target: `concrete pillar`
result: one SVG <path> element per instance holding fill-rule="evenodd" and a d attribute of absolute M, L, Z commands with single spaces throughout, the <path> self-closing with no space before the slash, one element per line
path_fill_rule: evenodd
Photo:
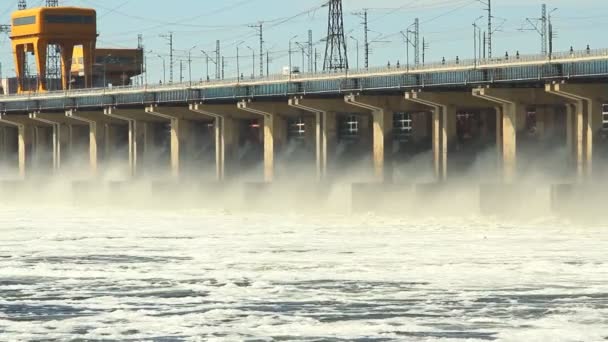
<path fill-rule="evenodd" d="M 501 122 L 500 139 L 496 138 L 500 147 L 502 159 L 501 161 L 503 173 L 503 179 L 505 183 L 511 183 L 516 179 L 517 165 L 517 132 L 521 125 L 520 121 L 525 120 L 526 111 L 526 107 L 518 97 L 517 93 L 504 89 L 477 88 L 473 90 L 473 95 L 493 103 L 500 105 L 502 120 L 496 120 Z"/>
<path fill-rule="evenodd" d="M 180 117 L 169 114 L 162 113 L 159 111 L 157 106 L 151 106 L 146 108 L 145 112 L 154 116 L 169 120 L 170 122 L 170 164 L 171 174 L 173 178 L 177 179 L 180 175 L 180 143 L 182 139 L 181 134 L 182 133 L 181 128 L 180 122 L 183 123 L 183 119 L 180 119 Z"/>
<path fill-rule="evenodd" d="M 394 114 L 388 103 L 382 103 L 376 98 L 365 98 L 352 94 L 345 96 L 345 102 L 354 106 L 365 109 L 371 112 L 373 125 L 372 130 L 372 145 L 374 172 L 375 179 L 379 182 L 393 182 L 393 162 L 392 158 L 393 148 L 393 130 L 394 126 L 393 121 Z"/>
<path fill-rule="evenodd" d="M 512 103 L 508 104 L 504 104 L 503 109 L 502 138 L 503 142 L 502 146 L 503 158 L 503 164 L 504 178 L 507 183 L 511 183 L 515 180 L 517 167 L 517 137 L 518 123 L 521 116 L 523 105 L 516 103 Z"/>
<path fill-rule="evenodd" d="M 89 128 L 89 166 L 92 177 L 98 175 L 99 149 L 103 144 L 103 122 L 98 119 L 94 119 L 89 115 L 72 110 L 68 110 L 66 113 L 66 117 L 88 124 Z"/>
<path fill-rule="evenodd" d="M 0 162 L 5 162 L 7 158 L 8 148 L 7 130 L 5 126 L 0 126 Z"/>
<path fill-rule="evenodd" d="M 142 123 L 126 115 L 122 115 L 113 107 L 106 107 L 104 110 L 104 115 L 127 123 L 128 127 L 128 156 L 129 176 L 135 178 L 139 175 L 138 158 L 138 148 L 139 142 L 143 140 L 139 128 Z M 116 148 L 115 141 L 116 143 L 115 128 L 113 127 L 107 127 L 111 124 L 106 124 L 106 141 L 108 142 L 106 145 L 106 151 L 107 155 L 111 154 L 112 150 Z"/>
<path fill-rule="evenodd" d="M 237 108 L 246 112 L 262 116 L 264 127 L 263 131 L 264 147 L 264 181 L 268 183 L 273 182 L 275 178 L 275 157 L 276 153 L 287 140 L 287 127 L 285 118 L 281 115 L 286 115 L 290 114 L 299 116 L 301 114 L 299 110 L 295 110 L 286 104 L 270 103 L 255 103 L 248 101 L 242 101 L 237 104 Z"/>
<path fill-rule="evenodd" d="M 595 134 L 601 129 L 602 121 L 602 102 L 608 95 L 608 86 L 601 84 L 593 84 L 579 85 L 562 83 L 546 84 L 545 90 L 549 93 L 553 94 L 562 98 L 573 106 L 574 110 L 574 145 L 576 156 L 576 160 L 577 177 L 580 182 L 592 177 L 593 171 L 593 146 Z"/>
<path fill-rule="evenodd" d="M 381 181 L 392 181 L 393 172 L 392 167 L 392 156 L 393 130 L 393 113 L 382 110 L 376 110 L 372 112 L 373 122 L 373 148 L 374 172 L 377 179 Z"/>
<path fill-rule="evenodd" d="M 314 115 L 315 125 L 315 153 L 317 180 L 322 181 L 328 179 L 328 155 L 335 149 L 337 138 L 336 105 L 330 101 L 314 100 L 310 100 L 299 97 L 294 97 L 288 100 L 288 104 L 293 107 Z"/>
<path fill-rule="evenodd" d="M 433 156 L 433 161 L 435 177 L 439 181 L 446 181 L 448 172 L 448 151 L 449 143 L 456 137 L 456 110 L 454 105 L 448 103 L 447 99 L 439 98 L 436 94 L 417 92 L 405 93 L 405 98 L 410 101 L 417 103 L 430 108 L 432 115 L 432 134 Z"/>
<path fill-rule="evenodd" d="M 25 179 L 27 168 L 29 168 L 28 162 L 30 159 L 27 152 L 31 151 L 32 135 L 32 131 L 33 123 L 28 116 L 20 115 L 8 115 L 2 114 L 0 117 L 0 121 L 5 124 L 17 128 L 17 138 L 18 160 L 18 175 L 20 179 Z"/>
<path fill-rule="evenodd" d="M 497 161 L 497 167 L 502 170 L 503 166 L 503 107 L 499 106 L 494 107 L 496 124 L 495 130 L 496 134 L 496 139 Z"/>
<path fill-rule="evenodd" d="M 219 181 L 226 181 L 226 168 L 227 160 L 234 161 L 236 152 L 238 135 L 235 131 L 236 127 L 234 120 L 230 115 L 236 111 L 235 106 L 223 105 L 207 105 L 200 103 L 190 104 L 190 110 L 195 113 L 214 119 L 215 149 L 216 179 Z"/>
<path fill-rule="evenodd" d="M 61 136 L 62 132 L 60 124 L 40 117 L 40 113 L 32 113 L 28 115 L 31 119 L 35 121 L 49 126 L 52 131 L 52 136 L 51 140 L 52 148 L 51 146 L 52 154 L 52 165 L 54 171 L 58 171 L 61 167 Z M 38 126 L 36 129 L 36 153 L 38 161 L 43 160 L 42 156 L 38 155 L 41 153 L 46 153 L 46 143 L 41 135 L 43 127 Z"/>
<path fill-rule="evenodd" d="M 574 112 L 575 112 L 573 104 L 566 104 L 566 145 L 568 152 L 568 157 L 570 162 L 575 161 L 574 154 L 575 156 L 574 143 L 575 131 L 574 126 L 575 128 L 574 121 Z"/>
<path fill-rule="evenodd" d="M 184 166 L 185 156 L 190 155 L 189 151 L 191 148 L 189 143 L 192 132 L 192 128 L 189 122 L 200 120 L 200 115 L 192 112 L 189 107 L 160 107 L 156 105 L 147 106 L 144 112 L 153 117 L 170 121 L 170 146 L 170 162 L 171 174 L 174 179 L 178 179 L 183 172 Z"/>
<path fill-rule="evenodd" d="M 264 115 L 264 171 L 264 180 L 267 182 L 272 182 L 274 178 L 274 154 L 275 136 L 278 136 L 280 128 L 275 126 L 275 119 L 276 119 L 274 115 Z"/>

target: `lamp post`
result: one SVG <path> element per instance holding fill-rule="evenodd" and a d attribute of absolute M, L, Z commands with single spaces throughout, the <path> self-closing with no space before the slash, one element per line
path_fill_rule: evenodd
<path fill-rule="evenodd" d="M 356 61 L 357 69 L 359 69 L 359 40 L 353 36 L 350 36 L 350 38 L 356 42 Z"/>
<path fill-rule="evenodd" d="M 249 46 L 246 47 L 252 51 L 252 73 L 251 78 L 254 79 L 255 77 L 255 49 L 254 49 Z"/>
<path fill-rule="evenodd" d="M 163 64 L 163 83 L 166 84 L 166 61 L 164 57 L 159 54 L 157 54 L 157 58 L 158 57 L 162 60 Z"/>
<path fill-rule="evenodd" d="M 289 78 L 291 81 L 292 73 L 292 42 L 296 37 L 297 39 L 298 35 L 296 35 L 289 39 L 289 48 L 288 52 L 289 56 Z"/>

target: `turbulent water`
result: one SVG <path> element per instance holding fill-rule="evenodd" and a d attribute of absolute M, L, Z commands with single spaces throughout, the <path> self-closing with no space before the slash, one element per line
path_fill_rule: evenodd
<path fill-rule="evenodd" d="M 290 214 L 269 215 L 253 213 L 70 208 L 66 207 L 42 208 L 34 206 L 0 207 L 0 341 L 84 340 L 89 341 L 196 341 L 201 340 L 368 341 L 402 340 L 411 341 L 600 341 L 608 339 L 608 233 L 604 227 L 586 226 L 550 219 L 534 222 L 508 224 L 489 219 L 424 219 L 387 218 L 370 214 L 319 217 Z"/>

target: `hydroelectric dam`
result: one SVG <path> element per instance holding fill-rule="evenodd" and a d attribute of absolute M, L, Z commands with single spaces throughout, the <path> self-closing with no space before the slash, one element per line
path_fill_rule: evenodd
<path fill-rule="evenodd" d="M 532 172 L 551 183 L 545 199 L 558 211 L 574 203 L 592 203 L 602 196 L 602 187 L 593 185 L 607 169 L 602 159 L 608 151 L 608 104 L 608 50 L 584 50 L 543 56 L 521 55 L 489 59 L 445 61 L 417 66 L 399 65 L 341 72 L 293 73 L 254 79 L 232 79 L 155 85 L 80 89 L 19 94 L 0 97 L 0 160 L 6 175 L 2 183 L 2 193 L 16 192 L 37 178 L 36 187 L 43 186 L 45 178 L 55 175 L 78 184 L 76 191 L 91 183 L 104 190 L 110 166 L 124 185 L 157 172 L 150 188 L 221 190 L 227 184 L 241 183 L 247 196 L 261 196 L 278 182 L 298 184 L 284 195 L 298 198 L 300 188 L 315 189 L 315 198 L 322 198 L 326 185 L 357 168 L 361 177 L 352 183 L 352 205 L 355 210 L 380 208 L 389 202 L 401 203 L 401 193 L 416 193 L 423 198 L 464 179 L 479 192 L 481 208 L 488 211 L 522 207 L 534 189 L 518 182 Z M 491 166 L 471 172 L 480 156 Z M 546 163 L 540 161 L 556 150 L 561 151 Z"/>

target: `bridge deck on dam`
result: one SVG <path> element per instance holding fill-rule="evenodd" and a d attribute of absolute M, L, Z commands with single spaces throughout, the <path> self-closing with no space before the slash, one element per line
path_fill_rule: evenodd
<path fill-rule="evenodd" d="M 254 79 L 230 79 L 191 83 L 178 83 L 166 85 L 150 85 L 135 87 L 120 87 L 93 89 L 80 89 L 65 91 L 4 96 L 0 97 L 0 113 L 24 113 L 37 110 L 63 110 L 67 108 L 99 108 L 111 105 L 137 105 L 155 103 L 185 103 L 193 101 L 222 101 L 247 98 L 265 97 L 269 98 L 274 97 L 281 98 L 292 95 L 312 95 L 327 96 L 343 94 L 347 92 L 366 91 L 382 93 L 394 93 L 413 88 L 460 88 L 493 84 L 498 85 L 541 85 L 551 80 L 574 79 L 584 81 L 596 81 L 608 78 L 608 49 L 568 52 L 555 54 L 550 58 L 538 55 L 507 56 L 490 60 L 463 60 L 430 64 L 419 66 L 397 65 L 363 70 L 350 70 L 343 73 L 329 73 L 278 75 Z"/>

